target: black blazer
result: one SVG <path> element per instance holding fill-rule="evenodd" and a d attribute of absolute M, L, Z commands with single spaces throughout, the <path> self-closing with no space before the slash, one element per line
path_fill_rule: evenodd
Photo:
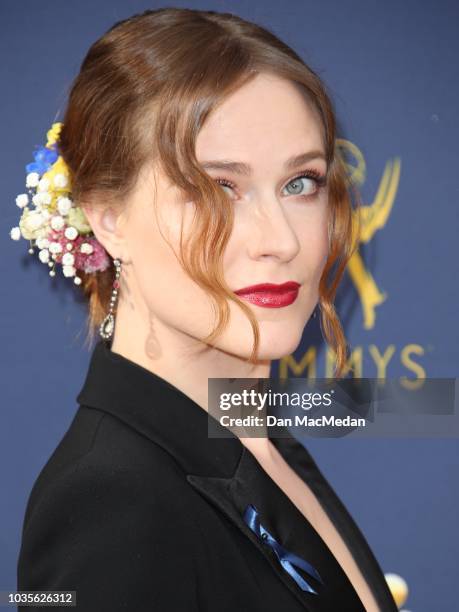
<path fill-rule="evenodd" d="M 236 436 L 215 439 L 208 436 L 208 413 L 172 384 L 110 349 L 110 344 L 100 339 L 93 351 L 84 386 L 77 397 L 79 405 L 70 426 L 38 476 L 27 503 L 17 568 L 17 590 L 76 590 L 76 611 L 87 612 L 271 612 L 360 612 L 365 609 L 343 570 L 317 532 Z M 382 571 L 361 532 L 304 447 L 292 437 L 271 439 L 288 463 L 309 484 L 350 549 L 383 612 L 397 612 Z M 296 565 L 280 564 L 287 551 L 300 557 L 318 571 L 321 582 Z M 267 539 L 248 525 L 243 515 L 252 503 Z M 18 611 L 30 612 L 39 608 L 19 606 Z"/>

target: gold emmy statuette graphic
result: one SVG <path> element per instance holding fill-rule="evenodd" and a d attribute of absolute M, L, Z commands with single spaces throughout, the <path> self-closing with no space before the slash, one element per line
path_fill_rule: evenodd
<path fill-rule="evenodd" d="M 371 204 L 359 206 L 355 212 L 354 234 L 358 244 L 367 243 L 371 240 L 376 232 L 384 227 L 393 207 L 400 177 L 401 160 L 397 157 L 387 162 L 374 200 Z M 364 330 L 374 328 L 376 315 L 375 308 L 386 300 L 387 294 L 382 292 L 378 287 L 375 280 L 369 270 L 367 270 L 359 251 L 355 250 L 348 264 L 347 269 L 358 293 L 362 305 Z M 362 154 L 358 147 L 349 141 L 342 139 L 337 139 L 337 145 L 341 152 L 341 156 L 348 173 L 350 182 L 359 187 L 365 182 L 366 174 L 366 165 Z"/>

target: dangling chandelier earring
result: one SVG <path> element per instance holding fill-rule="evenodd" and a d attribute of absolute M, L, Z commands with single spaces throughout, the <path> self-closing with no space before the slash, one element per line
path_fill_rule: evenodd
<path fill-rule="evenodd" d="M 112 288 L 112 295 L 111 295 L 109 311 L 100 326 L 99 331 L 100 335 L 103 339 L 108 340 L 112 337 L 115 323 L 115 306 L 117 301 L 118 293 L 120 285 L 119 280 L 121 272 L 121 260 L 116 257 L 113 262 L 115 266 L 115 277 Z"/>

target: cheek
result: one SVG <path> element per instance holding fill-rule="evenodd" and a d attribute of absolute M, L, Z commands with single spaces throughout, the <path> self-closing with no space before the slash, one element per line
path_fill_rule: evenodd
<path fill-rule="evenodd" d="M 132 260 L 137 282 L 139 289 L 143 294 L 144 299 L 151 305 L 155 300 L 156 296 L 165 294 L 170 291 L 175 279 L 175 269 L 178 264 L 172 252 L 159 233 L 155 232 L 151 225 L 144 224 L 138 228 L 136 245 L 132 250 L 133 255 Z"/>
<path fill-rule="evenodd" d="M 176 325 L 178 320 L 183 322 L 202 313 L 205 305 L 206 295 L 186 273 L 178 261 L 181 217 L 179 208 L 172 204 L 167 211 L 167 218 L 158 211 L 159 229 L 154 208 L 145 211 L 132 221 L 130 234 L 131 240 L 130 252 L 132 256 L 132 269 L 135 276 L 135 286 L 139 294 L 139 298 L 146 304 L 148 309 L 164 320 Z M 184 229 L 184 237 L 186 237 L 187 226 L 185 218 Z"/>
<path fill-rule="evenodd" d="M 328 224 L 328 216 L 326 206 L 309 210 L 303 216 L 298 216 L 295 220 L 295 224 L 298 240 L 301 246 L 301 258 L 306 269 L 315 277 L 320 277 L 322 271 L 327 259 L 329 251 Z"/>

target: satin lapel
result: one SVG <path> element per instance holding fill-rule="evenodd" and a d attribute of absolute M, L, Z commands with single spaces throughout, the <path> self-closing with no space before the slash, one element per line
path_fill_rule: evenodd
<path fill-rule="evenodd" d="M 379 606 L 386 612 L 397 612 L 397 608 L 382 570 L 366 540 L 353 518 L 323 475 L 312 457 L 305 447 L 292 436 L 282 438 L 270 439 L 286 461 L 295 471 L 300 478 L 307 483 L 319 501 L 340 534 L 353 556 L 373 594 Z"/>
<path fill-rule="evenodd" d="M 188 474 L 187 479 L 193 487 L 225 514 L 253 543 L 265 557 L 277 575 L 308 612 L 331 610 L 336 602 L 332 596 L 328 585 L 333 581 L 333 594 L 339 591 L 343 598 L 340 602 L 342 611 L 364 612 L 364 609 L 354 589 L 334 557 L 313 528 L 290 500 L 261 467 L 252 454 L 244 447 L 239 463 L 233 476 L 228 478 L 220 478 Z M 253 504 L 260 512 L 260 522 L 285 549 L 301 557 L 313 566 L 319 573 L 324 581 L 324 586 L 304 572 L 298 571 L 317 592 L 317 594 L 302 590 L 292 577 L 281 565 L 273 549 L 258 538 L 244 521 L 243 514 L 249 504 Z"/>

